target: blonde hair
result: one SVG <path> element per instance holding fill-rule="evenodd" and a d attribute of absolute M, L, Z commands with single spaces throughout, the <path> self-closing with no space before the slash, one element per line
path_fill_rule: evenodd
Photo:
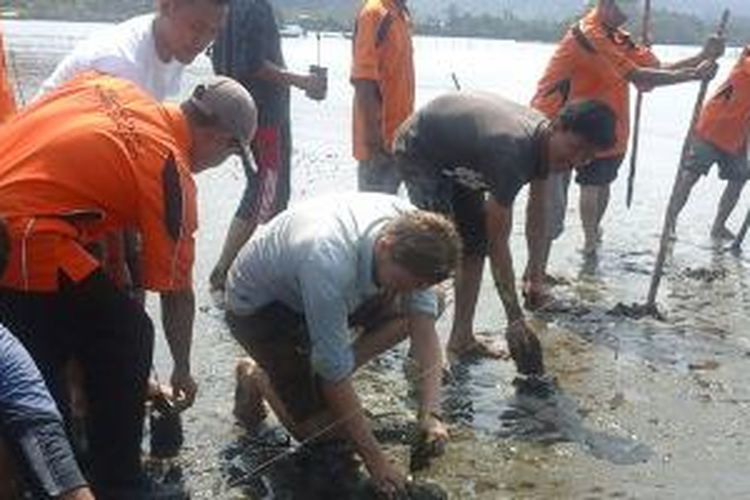
<path fill-rule="evenodd" d="M 384 229 L 384 235 L 392 239 L 391 257 L 394 262 L 418 277 L 428 280 L 432 283 L 438 283 L 453 275 L 460 259 L 462 250 L 460 238 L 453 222 L 444 216 L 439 214 L 420 210 L 414 210 L 402 214 L 388 223 Z"/>

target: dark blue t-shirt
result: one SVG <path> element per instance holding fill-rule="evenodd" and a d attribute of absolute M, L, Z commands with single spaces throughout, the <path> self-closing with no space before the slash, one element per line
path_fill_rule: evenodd
<path fill-rule="evenodd" d="M 266 0 L 231 0 L 229 15 L 226 25 L 217 38 L 211 50 L 211 59 L 215 73 L 233 78 L 243 84 L 252 95 L 258 108 L 258 121 L 260 126 L 271 126 L 281 124 L 289 120 L 289 88 L 285 85 L 251 77 L 262 67 L 265 60 L 281 67 L 285 67 L 281 46 L 281 40 L 273 9 Z"/>

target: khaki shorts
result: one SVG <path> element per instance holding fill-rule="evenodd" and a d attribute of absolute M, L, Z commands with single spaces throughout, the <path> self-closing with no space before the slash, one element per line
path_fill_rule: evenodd
<path fill-rule="evenodd" d="M 314 372 L 311 361 L 311 348 L 305 317 L 280 302 L 272 302 L 246 317 L 227 312 L 226 319 L 233 336 L 266 373 L 274 389 L 295 421 L 301 422 L 325 410 L 326 406 L 321 389 L 323 380 Z M 389 322 L 404 316 L 399 298 L 387 299 L 377 296 L 362 304 L 349 318 L 349 326 L 365 334 L 380 328 Z"/>

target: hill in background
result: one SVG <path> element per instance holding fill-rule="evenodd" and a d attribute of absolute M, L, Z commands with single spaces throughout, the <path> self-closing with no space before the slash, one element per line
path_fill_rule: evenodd
<path fill-rule="evenodd" d="M 474 36 L 528 40 L 552 41 L 558 38 L 573 18 L 585 9 L 587 0 L 408 0 L 419 33 L 448 36 Z M 653 0 L 655 41 L 662 43 L 699 43 L 707 34 L 712 32 L 722 9 L 728 6 L 733 12 L 730 33 L 734 43 L 750 43 L 750 0 Z M 117 21 L 153 9 L 154 0 L 0 0 L 0 10 L 16 12 L 19 16 L 28 18 L 97 21 Z M 270 0 L 284 21 L 301 22 L 311 29 L 350 30 L 361 0 Z M 642 2 L 638 0 L 619 0 L 627 5 L 635 22 L 632 29 L 636 32 Z"/>

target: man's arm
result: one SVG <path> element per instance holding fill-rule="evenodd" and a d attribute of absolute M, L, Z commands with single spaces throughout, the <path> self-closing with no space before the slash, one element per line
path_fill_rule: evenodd
<path fill-rule="evenodd" d="M 333 421 L 339 423 L 344 426 L 345 430 L 365 464 L 371 476 L 379 490 L 391 495 L 404 490 L 405 479 L 390 462 L 383 452 L 379 444 L 372 433 L 360 402 L 352 384 L 350 376 L 335 382 L 323 382 L 322 387 L 323 395 L 331 411 Z"/>
<path fill-rule="evenodd" d="M 638 87 L 647 89 L 698 80 L 711 80 L 716 73 L 718 66 L 714 61 L 702 61 L 698 66 L 673 70 L 658 68 L 638 68 L 633 70 L 626 75 L 626 79 Z"/>
<path fill-rule="evenodd" d="M 427 314 L 418 313 L 408 316 L 409 325 L 408 329 L 411 340 L 412 349 L 419 368 L 419 393 L 420 397 L 419 408 L 419 414 L 420 420 L 431 415 L 439 414 L 440 410 L 439 396 L 441 384 L 442 368 L 443 362 L 442 351 L 435 327 L 435 319 Z"/>
<path fill-rule="evenodd" d="M 382 132 L 382 111 L 380 91 L 377 82 L 373 80 L 357 79 L 353 81 L 355 91 L 355 106 L 358 106 L 362 114 L 366 144 L 368 150 L 373 155 L 386 153 L 387 149 L 385 143 Z"/>
<path fill-rule="evenodd" d="M 418 377 L 419 397 L 418 424 L 428 443 L 435 443 L 440 445 L 448 439 L 448 432 L 442 421 L 440 406 L 440 393 L 443 362 L 442 351 L 435 327 L 435 318 L 426 314 L 418 313 L 409 316 L 409 332 L 413 352 L 419 368 Z"/>
<path fill-rule="evenodd" d="M 371 431 L 360 402 L 351 382 L 351 376 L 357 365 L 379 350 L 383 345 L 370 345 L 356 356 L 351 346 L 351 338 L 347 323 L 348 311 L 342 281 L 346 282 L 350 275 L 338 272 L 356 268 L 356 262 L 347 255 L 340 255 L 341 247 L 322 244 L 310 248 L 308 260 L 300 269 L 298 278 L 311 347 L 311 362 L 313 369 L 322 381 L 322 392 L 333 422 L 342 426 L 379 488 L 384 491 L 403 488 L 404 479 L 387 459 Z"/>
<path fill-rule="evenodd" d="M 487 234 L 489 245 L 489 254 L 493 278 L 498 292 L 505 308 L 508 323 L 506 334 L 509 350 L 517 366 L 518 371 L 524 374 L 539 374 L 544 373 L 541 346 L 534 332 L 526 322 L 518 300 L 515 284 L 515 278 L 509 241 L 512 225 L 512 207 L 505 207 L 491 196 L 485 204 Z"/>
<path fill-rule="evenodd" d="M 162 319 L 164 331 L 168 342 L 174 365 L 171 378 L 174 394 L 177 399 L 175 403 L 178 410 L 184 410 L 192 405 L 197 391 L 197 386 L 191 375 L 190 358 L 195 310 L 195 300 L 192 288 L 180 291 L 162 292 L 161 296 Z"/>
<path fill-rule="evenodd" d="M 509 240 L 513 222 L 512 217 L 512 207 L 506 207 L 497 202 L 494 198 L 490 197 L 486 204 L 486 221 L 490 260 L 493 279 L 500 298 L 504 306 L 507 318 L 509 324 L 524 317 L 520 306 L 515 285 L 515 278 Z"/>
<path fill-rule="evenodd" d="M 529 199 L 527 206 L 527 216 L 525 228 L 528 248 L 528 259 L 529 263 L 527 277 L 533 289 L 542 289 L 544 277 L 545 249 L 548 238 L 547 217 L 547 209 L 545 201 L 548 197 L 548 179 L 536 179 L 530 182 Z"/>
<path fill-rule="evenodd" d="M 320 93 L 325 86 L 325 82 L 324 78 L 311 74 L 299 74 L 277 65 L 268 60 L 264 60 L 261 65 L 251 76 L 251 78 L 265 80 L 276 84 L 295 87 L 313 93 Z"/>
<path fill-rule="evenodd" d="M 664 69 L 672 70 L 695 67 L 705 60 L 717 60 L 724 54 L 725 46 L 725 38 L 718 35 L 711 35 L 706 41 L 700 52 L 691 57 L 670 63 L 663 63 L 659 66 Z"/>

